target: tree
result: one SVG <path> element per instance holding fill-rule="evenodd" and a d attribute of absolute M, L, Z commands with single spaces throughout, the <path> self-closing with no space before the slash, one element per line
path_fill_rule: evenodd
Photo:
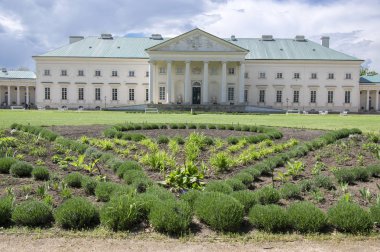
<path fill-rule="evenodd" d="M 368 68 L 361 68 L 360 71 L 360 76 L 369 75 L 375 75 L 379 74 L 377 72 L 373 70 L 369 70 Z"/>

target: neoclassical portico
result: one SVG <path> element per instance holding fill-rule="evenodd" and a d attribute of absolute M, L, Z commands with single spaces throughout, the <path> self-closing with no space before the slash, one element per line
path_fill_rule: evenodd
<path fill-rule="evenodd" d="M 217 104 L 244 103 L 245 67 L 245 56 L 249 51 L 202 31 L 197 29 L 166 41 L 146 50 L 149 55 L 149 102 L 153 103 L 182 104 Z"/>

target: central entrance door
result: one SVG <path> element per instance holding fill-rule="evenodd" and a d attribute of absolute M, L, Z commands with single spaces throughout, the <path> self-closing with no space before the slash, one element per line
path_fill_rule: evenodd
<path fill-rule="evenodd" d="M 193 86 L 192 89 L 192 104 L 200 104 L 201 102 L 201 87 L 199 86 Z"/>

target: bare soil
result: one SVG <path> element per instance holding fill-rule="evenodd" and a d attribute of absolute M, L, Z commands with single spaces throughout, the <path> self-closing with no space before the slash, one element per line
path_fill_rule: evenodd
<path fill-rule="evenodd" d="M 364 251 L 369 252 L 380 250 L 380 239 L 356 240 L 349 240 L 351 239 L 339 240 L 316 241 L 310 240 L 280 241 L 272 242 L 260 242 L 248 241 L 244 242 L 211 240 L 183 241 L 176 239 L 165 238 L 161 239 L 144 239 L 138 238 L 117 239 L 113 238 L 59 237 L 39 237 L 39 235 L 18 235 L 0 234 L 0 251 L 5 252 L 20 252 L 25 251 L 32 252 L 36 251 L 43 252 L 63 251 L 61 252 L 80 251 L 176 251 L 208 251 L 228 252 L 235 251 L 291 251 L 297 252 L 316 251 L 320 252 L 341 251 L 356 251 L 360 252 Z"/>

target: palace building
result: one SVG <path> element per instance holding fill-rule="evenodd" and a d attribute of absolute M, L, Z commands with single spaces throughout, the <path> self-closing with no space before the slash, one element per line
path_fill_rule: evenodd
<path fill-rule="evenodd" d="M 114 37 L 109 34 L 103 34 L 99 37 L 91 37 L 71 36 L 69 44 L 55 50 L 33 57 L 36 62 L 36 78 L 35 101 L 37 106 L 55 108 L 59 107 L 93 109 L 148 104 L 165 104 L 179 106 L 238 106 L 284 109 L 342 111 L 347 110 L 354 112 L 368 109 L 370 96 L 373 108 L 378 110 L 379 100 L 378 91 L 364 93 L 359 86 L 361 60 L 329 48 L 329 37 L 322 37 L 322 44 L 316 43 L 300 36 L 290 39 L 277 38 L 270 35 L 264 35 L 260 38 L 240 38 L 233 36 L 228 39 L 220 38 L 199 29 L 195 29 L 168 40 L 157 33 L 147 38 Z"/>

